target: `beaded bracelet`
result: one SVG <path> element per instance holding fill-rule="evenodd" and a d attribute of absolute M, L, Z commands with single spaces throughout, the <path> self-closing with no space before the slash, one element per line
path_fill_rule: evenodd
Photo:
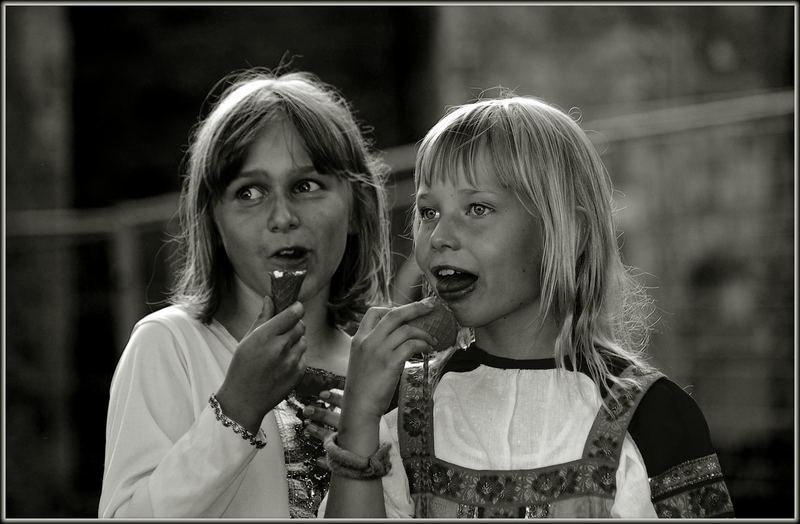
<path fill-rule="evenodd" d="M 235 421 L 226 416 L 222 411 L 222 409 L 214 393 L 212 393 L 209 398 L 209 403 L 214 411 L 217 420 L 221 422 L 223 426 L 231 428 L 234 433 L 241 435 L 242 439 L 249 441 L 249 443 L 259 449 L 265 447 L 266 443 L 266 438 L 261 429 L 259 432 L 264 438 L 260 440 L 245 428 Z"/>
<path fill-rule="evenodd" d="M 388 453 L 391 447 L 391 443 L 385 442 L 380 445 L 377 451 L 368 457 L 361 456 L 340 447 L 337 442 L 337 432 L 333 432 L 324 440 L 324 448 L 327 453 L 327 461 L 330 469 L 333 473 L 350 478 L 362 480 L 376 479 L 384 476 L 391 470 L 391 464 Z"/>

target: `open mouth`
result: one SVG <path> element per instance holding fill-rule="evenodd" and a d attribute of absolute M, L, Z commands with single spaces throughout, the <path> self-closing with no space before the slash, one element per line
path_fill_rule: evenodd
<path fill-rule="evenodd" d="M 291 247 L 282 248 L 274 252 L 270 257 L 271 260 L 275 262 L 278 267 L 285 268 L 290 268 L 294 269 L 304 267 L 307 263 L 309 252 L 309 250 L 300 246 L 289 246 Z"/>
<path fill-rule="evenodd" d="M 445 300 L 453 300 L 462 297 L 472 291 L 477 280 L 478 276 L 465 270 L 451 266 L 437 266 L 432 269 L 432 273 L 435 279 L 435 285 L 438 295 Z"/>

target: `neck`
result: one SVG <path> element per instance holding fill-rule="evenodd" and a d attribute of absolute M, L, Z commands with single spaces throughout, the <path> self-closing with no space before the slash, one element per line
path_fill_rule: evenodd
<path fill-rule="evenodd" d="M 329 291 L 327 285 L 313 297 L 303 301 L 304 311 L 303 322 L 306 327 L 305 338 L 308 344 L 306 352 L 306 362 L 308 366 L 319 367 L 344 375 L 346 370 L 349 353 L 350 337 L 328 322 L 327 300 Z M 263 306 L 263 298 L 243 283 L 239 278 L 235 276 L 233 287 L 223 298 L 219 309 L 215 317 L 238 342 L 244 337 L 260 313 Z"/>
<path fill-rule="evenodd" d="M 551 315 L 543 316 L 527 308 L 520 310 L 514 311 L 495 320 L 489 324 L 474 329 L 476 344 L 483 350 L 496 356 L 515 359 L 530 359 L 553 358 L 555 354 L 555 344 L 558 334 L 558 324 Z"/>

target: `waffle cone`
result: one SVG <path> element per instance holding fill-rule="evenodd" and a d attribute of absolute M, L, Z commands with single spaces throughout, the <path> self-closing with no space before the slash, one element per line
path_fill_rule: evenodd
<path fill-rule="evenodd" d="M 436 297 L 428 297 L 422 300 L 424 302 L 433 302 L 435 308 L 427 314 L 408 322 L 408 324 L 423 329 L 437 339 L 438 345 L 433 348 L 435 352 L 442 351 L 455 345 L 460 327 L 454 315 L 446 303 Z"/>
<path fill-rule="evenodd" d="M 272 299 L 274 307 L 274 314 L 281 312 L 293 303 L 297 301 L 302 284 L 306 274 L 306 270 L 288 271 L 275 270 L 270 273 Z"/>

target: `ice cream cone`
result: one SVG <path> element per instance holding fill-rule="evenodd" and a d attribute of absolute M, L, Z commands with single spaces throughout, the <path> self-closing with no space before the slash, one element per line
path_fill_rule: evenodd
<path fill-rule="evenodd" d="M 274 314 L 281 312 L 293 303 L 297 301 L 302 284 L 306 274 L 306 270 L 289 271 L 275 270 L 270 273 L 272 296 L 274 308 Z"/>

